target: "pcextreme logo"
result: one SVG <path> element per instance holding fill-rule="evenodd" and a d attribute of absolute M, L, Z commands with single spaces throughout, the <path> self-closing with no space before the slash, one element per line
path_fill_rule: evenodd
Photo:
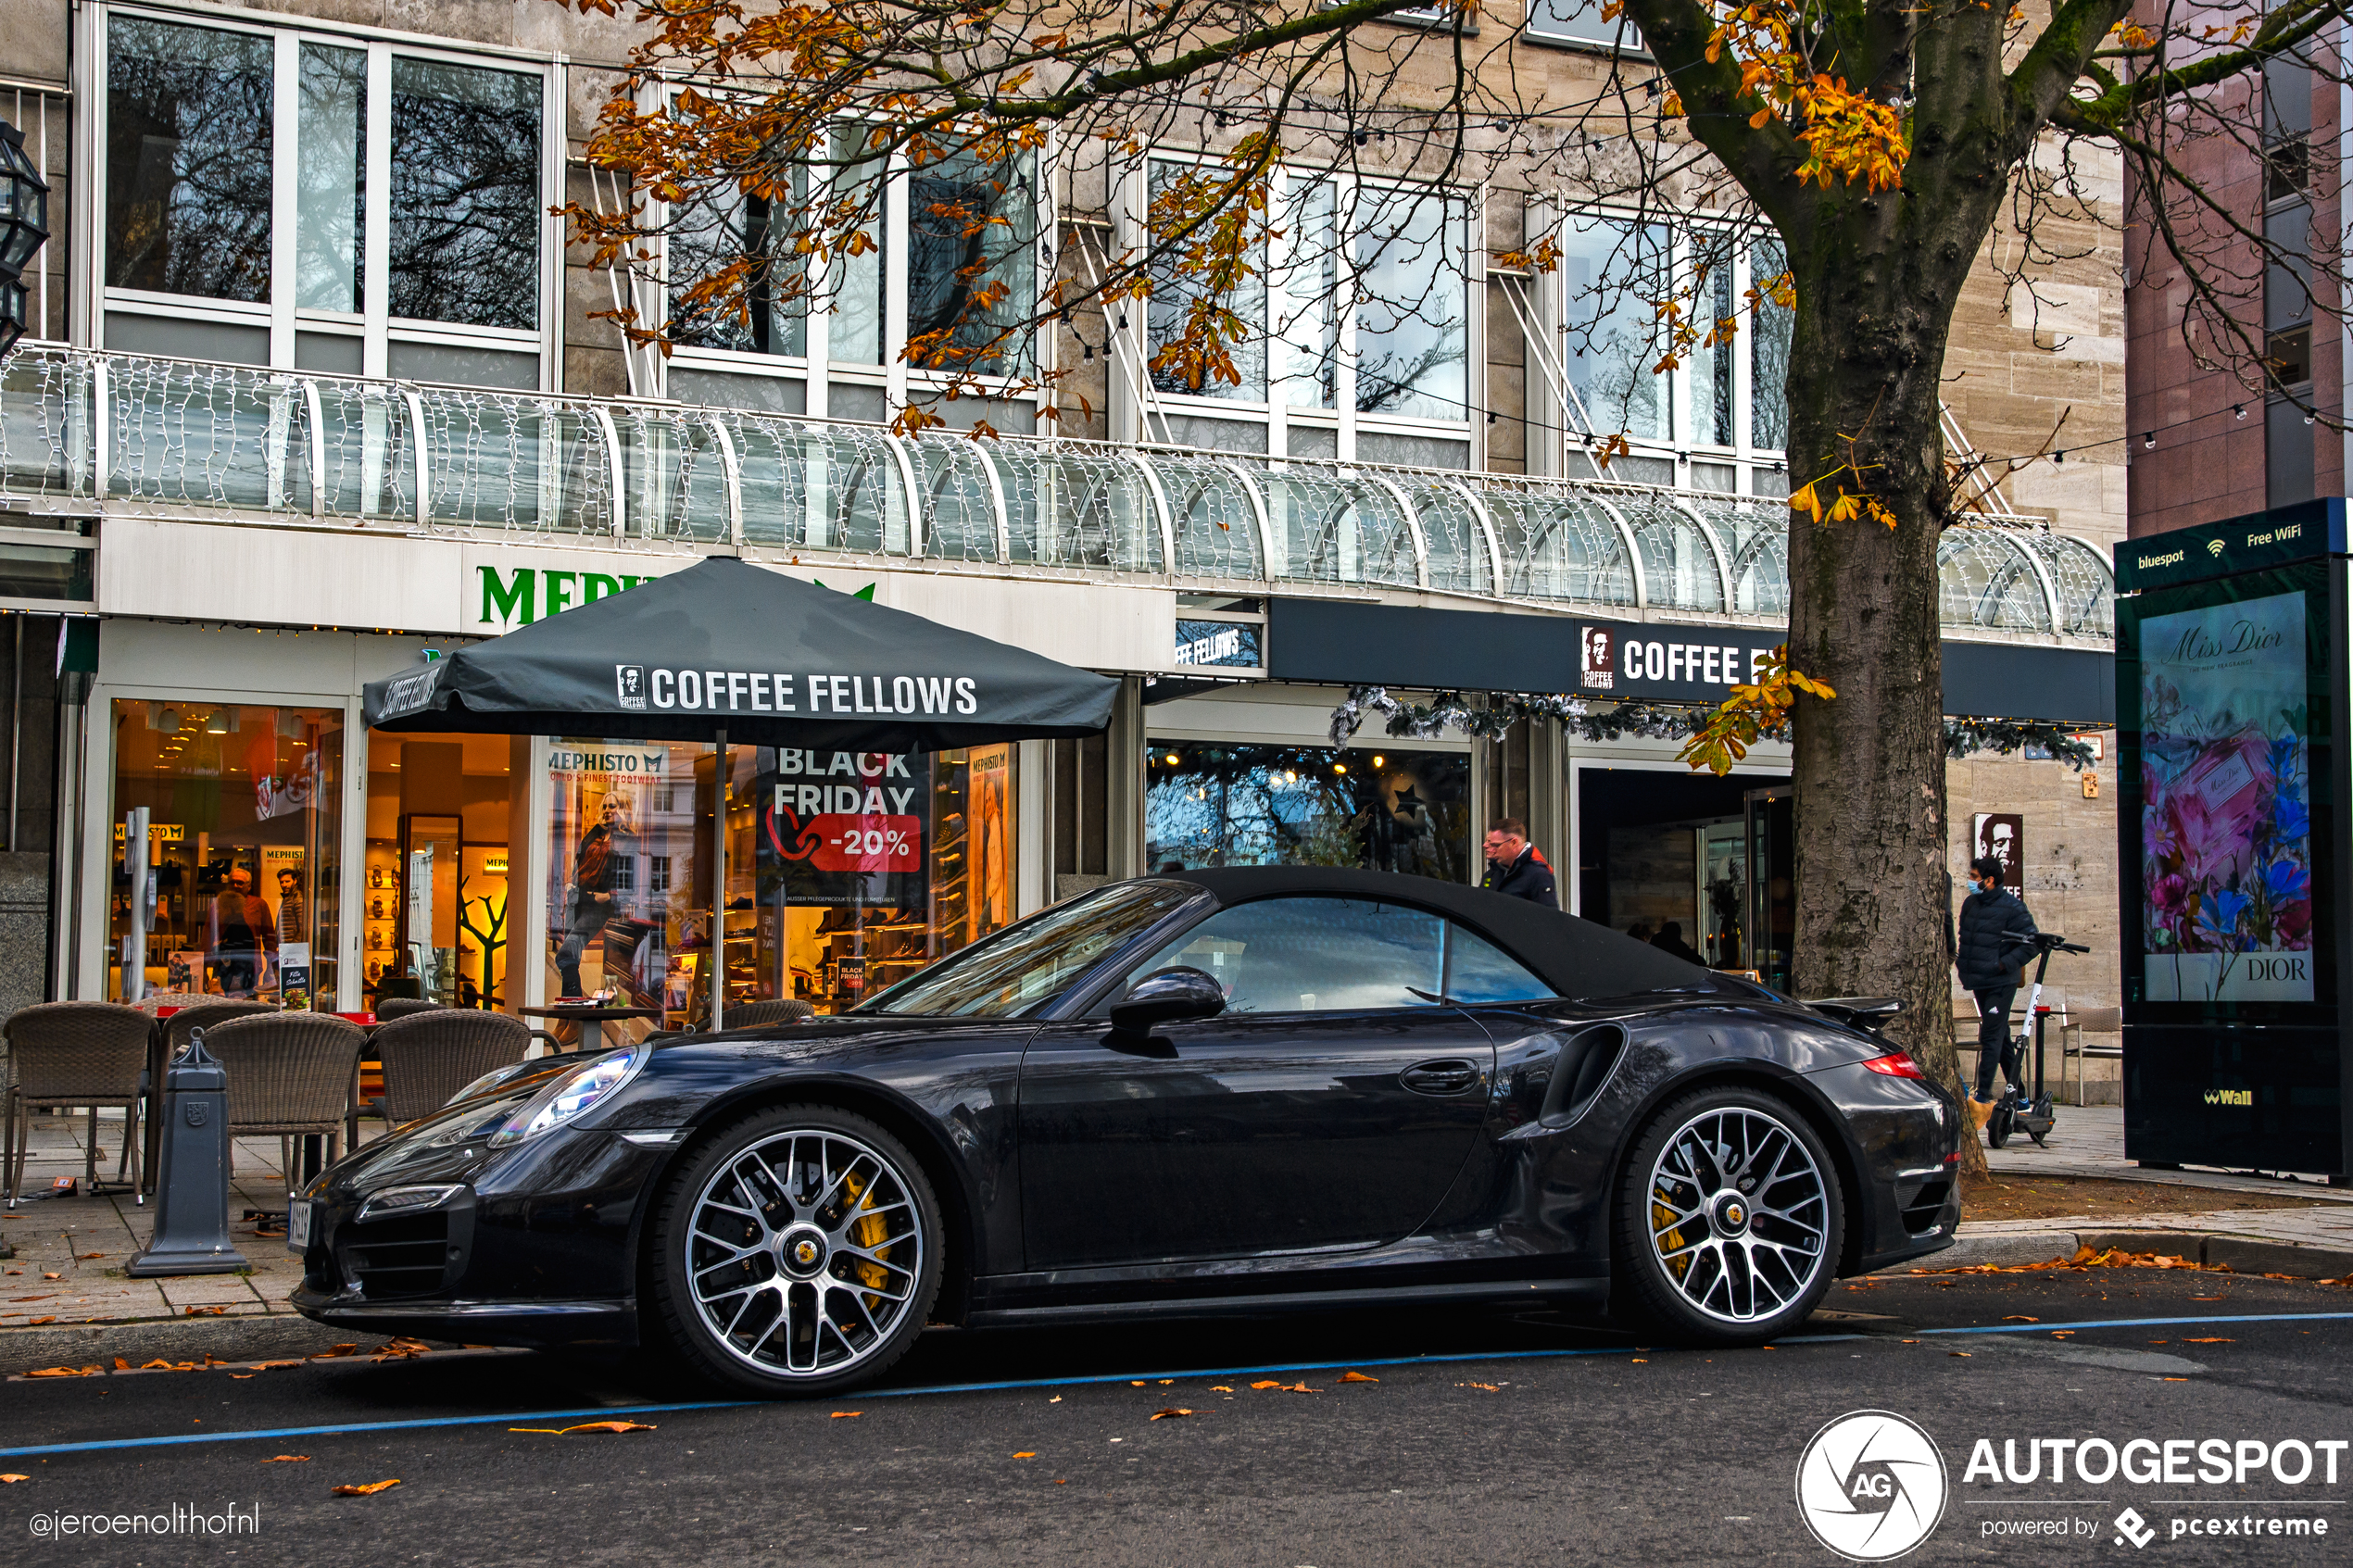
<path fill-rule="evenodd" d="M 1801 1455 L 1796 1474 L 1796 1499 L 1801 1516 L 1816 1537 L 1833 1552 L 1856 1562 L 1883 1562 L 1909 1553 L 1931 1534 L 1943 1516 L 1947 1499 L 1947 1473 L 1938 1449 L 1926 1432 L 1908 1419 L 1885 1411 L 1867 1410 L 1838 1417 L 1817 1432 Z"/>

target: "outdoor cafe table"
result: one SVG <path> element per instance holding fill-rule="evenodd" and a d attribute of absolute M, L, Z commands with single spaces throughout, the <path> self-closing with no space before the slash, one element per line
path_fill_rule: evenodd
<path fill-rule="evenodd" d="M 606 1022 L 637 1019 L 659 1020 L 664 1016 L 663 1010 L 655 1008 L 557 1004 L 519 1010 L 522 1016 L 573 1022 L 581 1024 L 582 1033 L 577 1050 L 585 1053 L 601 1050 L 603 1047 L 603 1026 Z"/>

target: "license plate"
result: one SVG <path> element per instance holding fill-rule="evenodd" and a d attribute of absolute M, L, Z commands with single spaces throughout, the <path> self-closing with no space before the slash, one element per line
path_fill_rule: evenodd
<path fill-rule="evenodd" d="M 290 1252 L 299 1253 L 306 1252 L 310 1243 L 312 1224 L 312 1204 L 307 1200 L 292 1200 L 289 1206 L 287 1223 L 287 1248 Z"/>

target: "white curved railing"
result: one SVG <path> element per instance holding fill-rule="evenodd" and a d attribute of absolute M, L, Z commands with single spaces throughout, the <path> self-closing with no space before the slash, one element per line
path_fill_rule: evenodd
<path fill-rule="evenodd" d="M 121 510 L 388 524 L 428 533 L 748 546 L 877 557 L 1113 571 L 1232 586 L 1356 583 L 1626 610 L 1655 609 L 1778 619 L 1787 614 L 1786 509 L 1778 500 L 1630 484 L 1400 468 L 1015 437 L 988 443 L 747 410 L 336 378 L 235 366 L 41 347 L 0 361 L 0 496 L 31 511 Z M 1987 523 L 1948 529 L 1939 551 L 1946 624 L 2090 640 L 2113 636 L 2113 578 L 2098 548 L 2046 531 Z"/>

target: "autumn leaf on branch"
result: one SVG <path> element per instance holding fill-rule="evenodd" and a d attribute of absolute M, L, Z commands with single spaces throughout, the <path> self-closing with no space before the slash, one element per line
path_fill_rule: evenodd
<path fill-rule="evenodd" d="M 1685 744 L 1678 758 L 1695 770 L 1705 767 L 1719 776 L 1725 774 L 1761 740 L 1783 738 L 1788 734 L 1792 711 L 1800 693 L 1829 700 L 1837 695 L 1831 686 L 1789 666 L 1787 644 L 1781 644 L 1757 661 L 1753 683 L 1734 685 L 1726 700 L 1717 707 Z"/>

